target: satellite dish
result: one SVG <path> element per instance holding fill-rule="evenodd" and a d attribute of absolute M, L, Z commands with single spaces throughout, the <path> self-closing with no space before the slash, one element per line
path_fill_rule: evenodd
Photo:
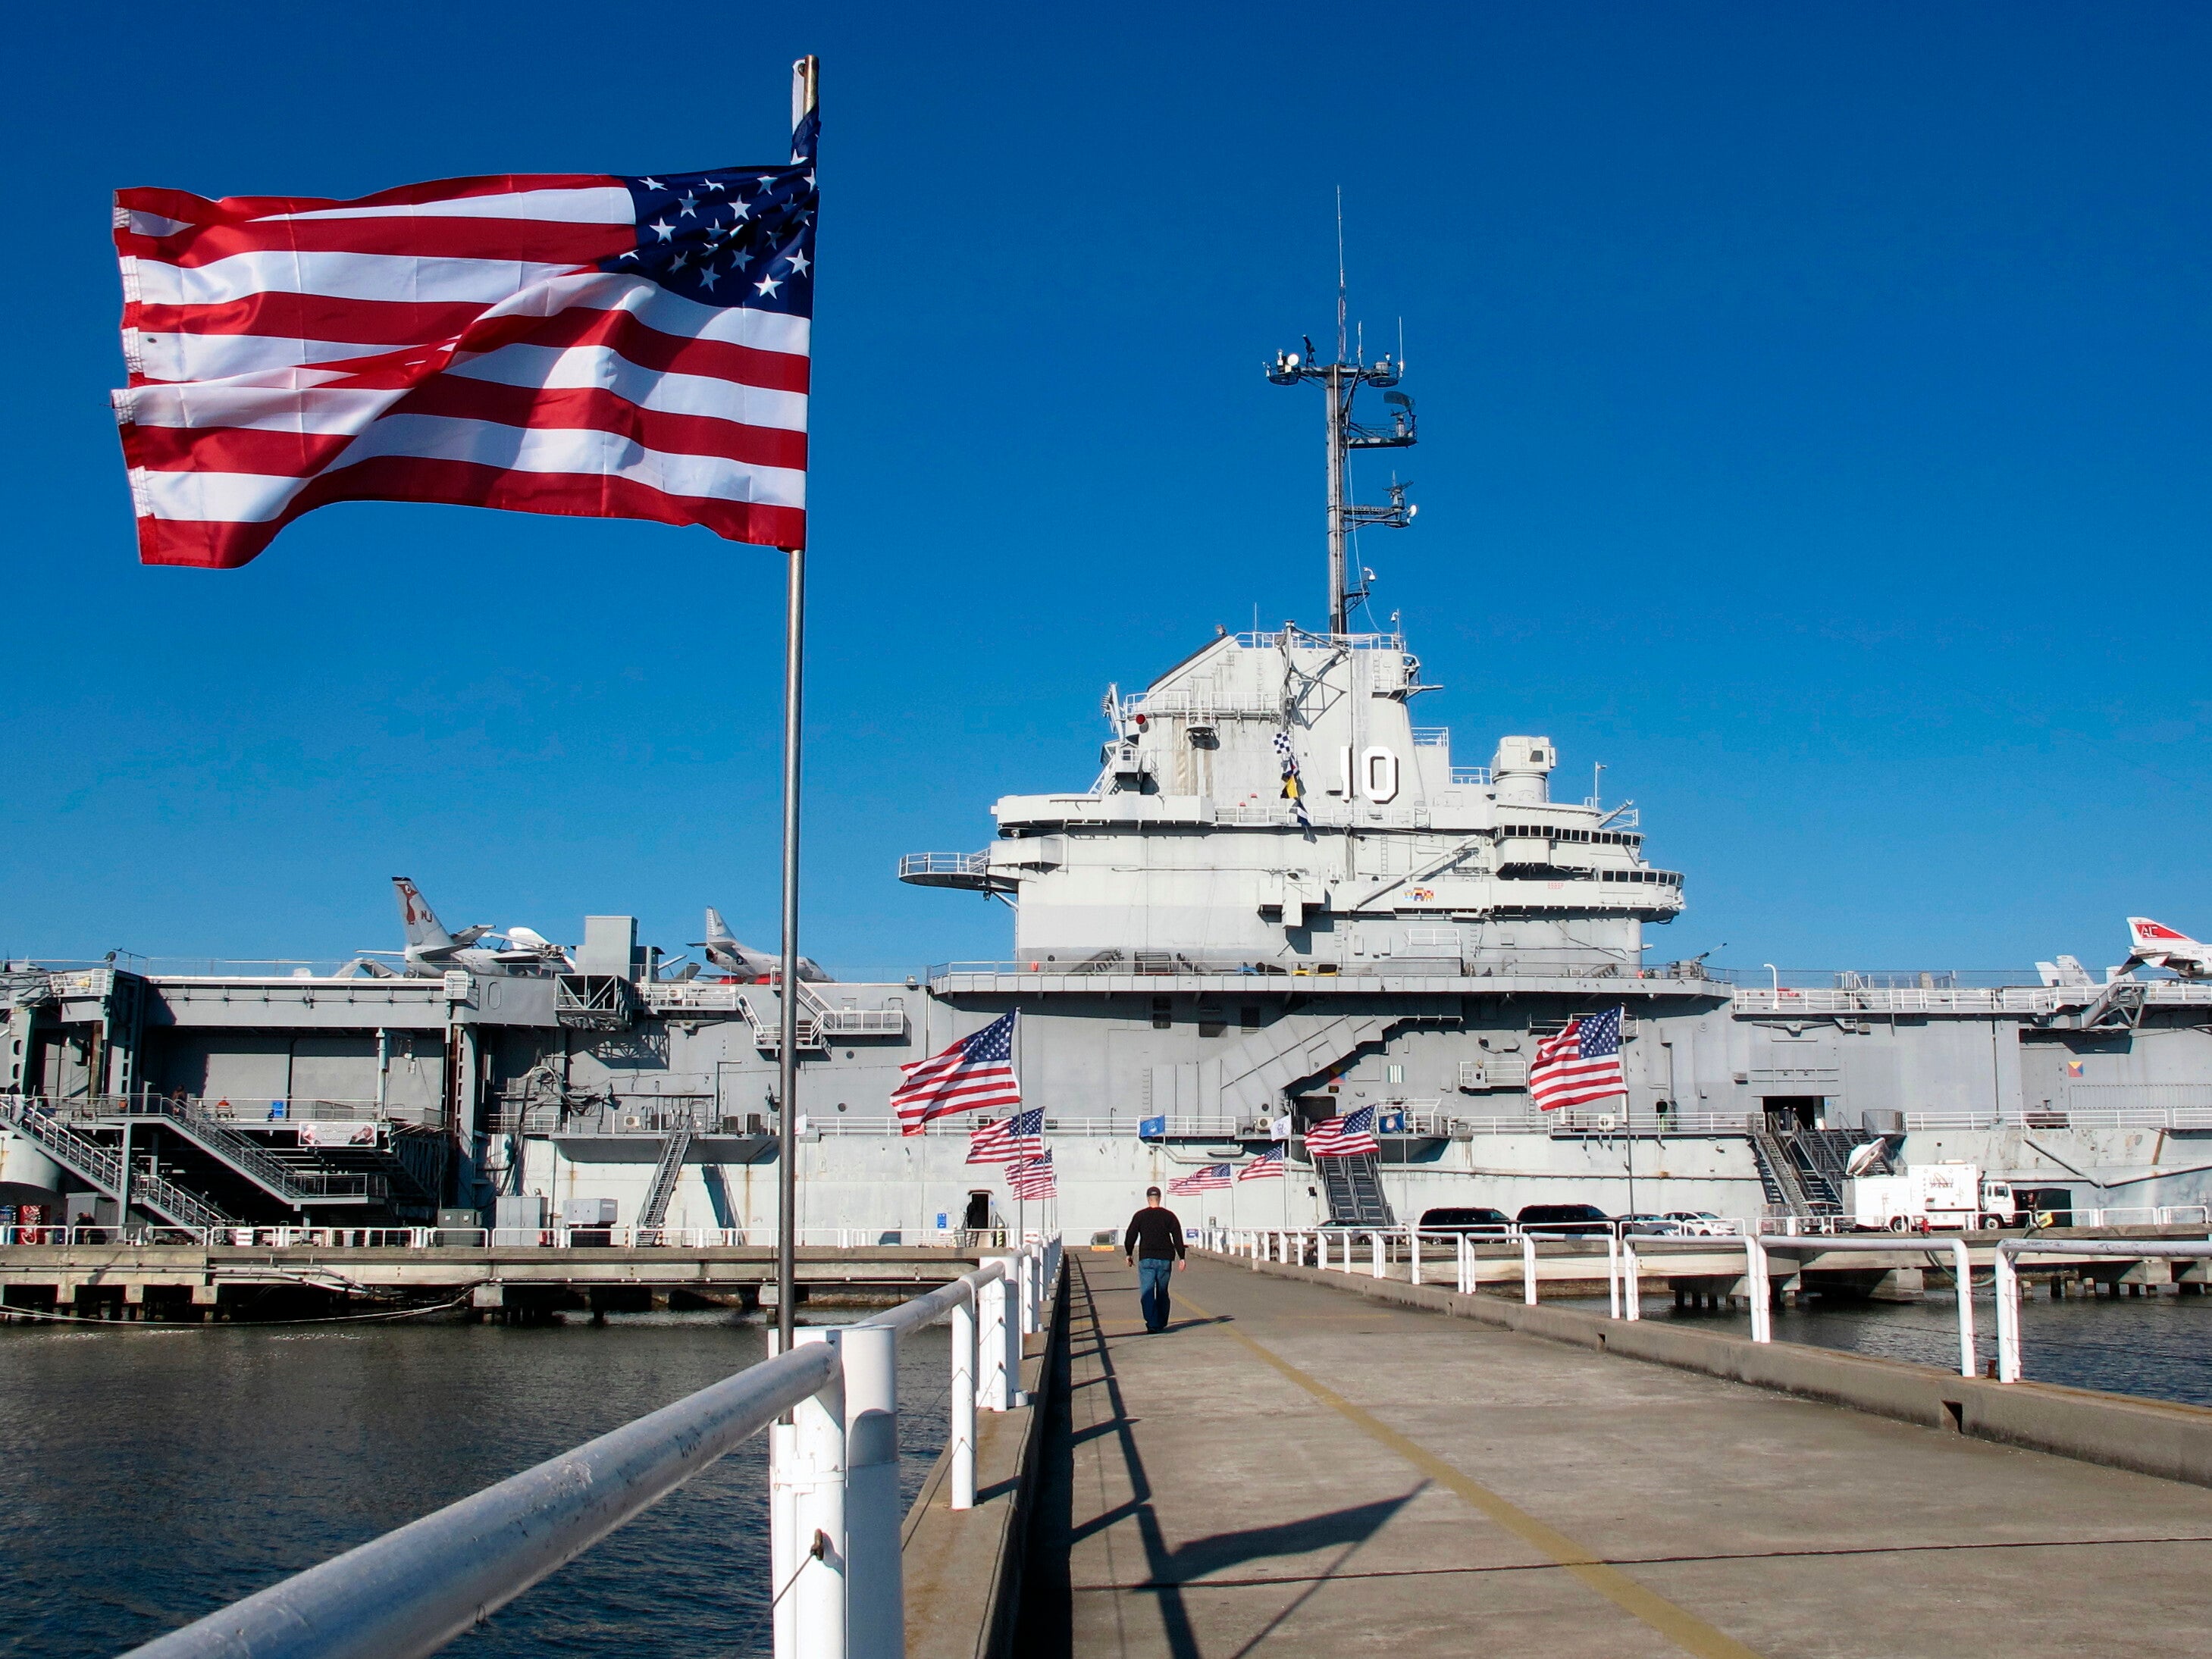
<path fill-rule="evenodd" d="M 1848 1178 L 1856 1178 L 1868 1173 L 1886 1157 L 1886 1144 L 1878 1139 L 1854 1147 L 1847 1160 L 1844 1171 Z"/>

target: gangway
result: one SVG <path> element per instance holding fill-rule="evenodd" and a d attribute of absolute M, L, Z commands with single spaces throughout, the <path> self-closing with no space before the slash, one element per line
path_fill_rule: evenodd
<path fill-rule="evenodd" d="M 656 1229 L 662 1224 L 681 1176 L 682 1169 L 695 1131 L 689 1120 L 680 1122 L 666 1138 L 643 1206 L 638 1216 L 638 1226 Z"/>
<path fill-rule="evenodd" d="M 1332 1226 L 1391 1227 L 1396 1224 L 1380 1182 L 1378 1157 L 1371 1153 L 1342 1157 L 1322 1156 L 1312 1160 L 1322 1178 Z"/>

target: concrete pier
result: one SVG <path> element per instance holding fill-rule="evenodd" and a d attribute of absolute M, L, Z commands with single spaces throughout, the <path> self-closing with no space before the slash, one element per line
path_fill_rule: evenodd
<path fill-rule="evenodd" d="M 1016 1652 L 1079 1656 L 1523 1655 L 1562 1659 L 1695 1654 L 1707 1659 L 2075 1655 L 2123 1646 L 2132 1655 L 2201 1654 L 2212 1541 L 2212 1491 L 1585 1349 L 1219 1261 L 1197 1261 L 1175 1280 L 1175 1322 L 1158 1336 L 1143 1334 L 1131 1273 L 1118 1255 L 1071 1252 L 1067 1352 L 1048 1399 L 1044 1455 Z"/>

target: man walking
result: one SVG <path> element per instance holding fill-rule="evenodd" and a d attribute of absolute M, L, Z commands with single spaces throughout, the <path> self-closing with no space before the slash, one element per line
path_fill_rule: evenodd
<path fill-rule="evenodd" d="M 1164 1329 L 1170 1316 L 1170 1274 L 1187 1266 L 1183 1226 L 1174 1212 L 1163 1206 L 1158 1187 L 1146 1189 L 1146 1206 L 1133 1214 L 1125 1235 L 1125 1256 L 1138 1269 L 1142 1312 L 1148 1334 Z"/>

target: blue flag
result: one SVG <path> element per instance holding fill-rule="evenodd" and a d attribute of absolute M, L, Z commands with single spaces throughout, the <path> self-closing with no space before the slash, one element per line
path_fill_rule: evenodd
<path fill-rule="evenodd" d="M 1140 1119 L 1138 1133 L 1140 1138 L 1165 1138 L 1167 1121 L 1164 1115 Z"/>

